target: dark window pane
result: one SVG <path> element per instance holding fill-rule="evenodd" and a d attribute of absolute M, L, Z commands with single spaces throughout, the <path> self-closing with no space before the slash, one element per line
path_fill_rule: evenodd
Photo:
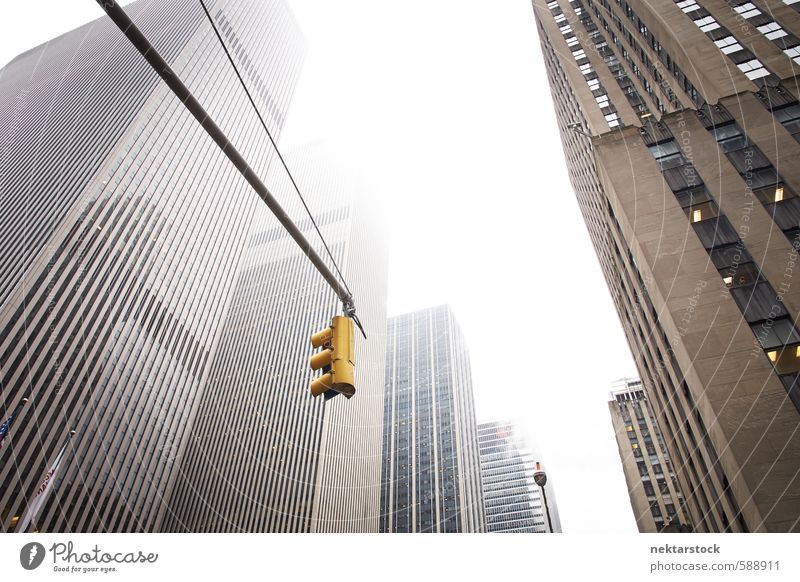
<path fill-rule="evenodd" d="M 786 311 L 782 303 L 778 301 L 775 291 L 768 282 L 761 282 L 754 286 L 734 288 L 730 290 L 731 294 L 748 322 L 754 322 L 786 315 Z"/>
<path fill-rule="evenodd" d="M 738 242 L 739 238 L 735 230 L 725 216 L 719 216 L 716 220 L 702 221 L 691 224 L 706 249 L 721 245 L 726 245 Z"/>
<path fill-rule="evenodd" d="M 800 199 L 796 198 L 793 198 L 776 203 L 765 205 L 765 207 L 774 217 L 775 222 L 781 230 L 788 230 L 800 226 Z"/>
<path fill-rule="evenodd" d="M 722 270 L 742 263 L 751 262 L 751 258 L 744 246 L 735 243 L 731 245 L 716 247 L 710 251 L 711 259 L 718 270 Z"/>

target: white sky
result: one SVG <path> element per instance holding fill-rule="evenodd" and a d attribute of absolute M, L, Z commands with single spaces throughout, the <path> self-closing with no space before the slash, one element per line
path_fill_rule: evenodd
<path fill-rule="evenodd" d="M 567 176 L 530 0 L 289 0 L 308 42 L 307 58 L 281 142 L 284 149 L 324 137 L 345 141 L 367 161 L 391 220 L 389 315 L 446 303 L 452 306 L 470 347 L 478 419 L 505 418 L 516 419 L 542 454 L 554 487 L 565 532 L 636 532 L 606 402 L 612 380 L 637 374 Z M 38 0 L 34 3 L 6 3 L 0 23 L 0 65 L 19 53 L 103 14 L 94 0 Z"/>

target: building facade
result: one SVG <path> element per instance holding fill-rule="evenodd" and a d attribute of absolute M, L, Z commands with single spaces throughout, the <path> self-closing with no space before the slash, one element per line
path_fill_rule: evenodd
<path fill-rule="evenodd" d="M 327 400 L 312 397 L 308 388 L 313 375 L 308 363 L 311 334 L 326 327 L 341 308 L 338 298 L 288 234 L 266 208 L 258 209 L 219 344 L 200 402 L 163 530 L 167 531 L 378 532 L 386 311 L 387 252 L 380 210 L 375 203 L 374 188 L 364 189 L 353 161 L 337 153 L 337 148 L 323 142 L 289 153 L 285 158 L 354 296 L 368 339 L 356 336 L 356 394 L 349 400 L 342 396 Z M 292 194 L 283 205 L 310 241 L 319 240 L 296 195 Z M 272 185 L 275 192 L 292 192 L 287 174 L 277 167 Z"/>
<path fill-rule="evenodd" d="M 797 71 L 800 24 L 797 2 L 693 0 L 535 0 L 534 11 L 571 181 L 642 379 L 644 389 L 666 443 L 695 531 L 778 532 L 800 531 L 800 390 L 796 385 L 800 368 L 800 333 L 794 323 L 800 312 L 800 286 L 792 280 L 800 221 L 800 157 Z"/>
<path fill-rule="evenodd" d="M 6 415 L 24 398 L 29 398 L 6 440 L 0 465 L 0 515 L 3 531 L 14 531 L 71 430 L 77 431 L 65 453 L 52 490 L 31 527 L 39 531 L 153 531 L 161 524 L 199 396 L 206 382 L 256 209 L 263 203 L 205 132 L 111 21 L 103 17 L 18 56 L 0 71 L 0 125 L 3 129 L 0 162 L 0 357 L 2 413 Z M 272 148 L 199 4 L 188 0 L 167 3 L 139 0 L 125 9 L 259 174 L 264 175 L 272 158 Z M 209 6 L 272 132 L 280 133 L 305 50 L 297 26 L 284 1 L 216 2 Z"/>
<path fill-rule="evenodd" d="M 478 447 L 469 355 L 465 341 L 449 306 L 440 306 L 390 318 L 387 326 L 381 486 L 380 497 L 380 532 L 485 532 Z"/>
<path fill-rule="evenodd" d="M 659 532 L 671 525 L 674 529 L 691 530 L 691 521 L 665 444 L 640 379 L 622 379 L 615 384 L 608 403 L 632 507 L 639 531 L 643 533 Z"/>
<path fill-rule="evenodd" d="M 534 482 L 533 475 L 536 470 L 537 456 L 525 443 L 515 425 L 506 421 L 491 421 L 478 424 L 478 436 L 486 532 L 509 533 L 546 533 L 550 532 L 540 487 Z M 550 475 L 545 486 L 553 533 L 561 533 L 560 522 Z"/>

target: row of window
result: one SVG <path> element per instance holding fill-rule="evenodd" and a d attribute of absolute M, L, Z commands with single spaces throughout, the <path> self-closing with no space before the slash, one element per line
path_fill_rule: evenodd
<path fill-rule="evenodd" d="M 732 297 L 779 375 L 796 373 L 800 371 L 800 335 L 788 313 L 771 285 L 762 274 L 760 268 L 753 260 L 733 227 L 714 201 L 692 164 L 683 155 L 671 134 L 663 126 L 660 130 L 661 139 L 652 141 L 648 147 L 659 166 L 665 179 L 670 186 L 730 292 Z M 800 401 L 795 390 L 793 400 L 800 411 Z M 783 195 L 773 192 L 772 197 Z"/>

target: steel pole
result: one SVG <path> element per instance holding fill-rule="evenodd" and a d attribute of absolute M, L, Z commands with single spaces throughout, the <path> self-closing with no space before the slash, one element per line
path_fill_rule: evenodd
<path fill-rule="evenodd" d="M 262 199 L 336 293 L 343 304 L 345 312 L 354 311 L 353 298 L 317 253 L 239 152 L 162 57 L 130 19 L 123 9 L 114 0 L 96 0 L 106 13 L 164 81 L 176 96 L 196 119 Z"/>
<path fill-rule="evenodd" d="M 553 528 L 546 495 L 545 487 L 541 485 L 542 496 L 548 522 L 550 533 L 553 533 Z"/>

